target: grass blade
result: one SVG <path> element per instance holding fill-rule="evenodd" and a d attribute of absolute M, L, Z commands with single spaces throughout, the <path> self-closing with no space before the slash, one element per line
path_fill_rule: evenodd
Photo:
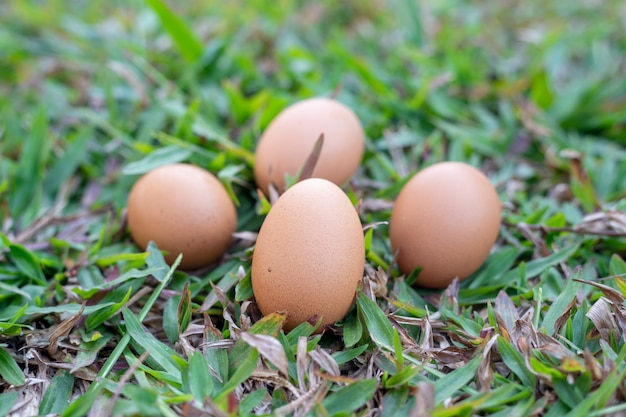
<path fill-rule="evenodd" d="M 238 387 L 242 383 L 256 370 L 259 356 L 259 352 L 255 349 L 251 349 L 247 357 L 242 358 L 235 370 L 231 375 L 228 381 L 224 385 L 221 392 L 217 398 L 223 398 Z M 220 402 L 217 399 L 216 402 Z"/>
<path fill-rule="evenodd" d="M 385 314 L 376 303 L 367 297 L 363 292 L 359 292 L 357 298 L 357 305 L 364 318 L 366 326 L 372 339 L 379 347 L 383 347 L 389 350 L 393 350 L 393 326 Z"/>
<path fill-rule="evenodd" d="M 0 376 L 6 381 L 10 384 L 14 386 L 21 386 L 25 384 L 25 378 L 23 373 L 15 361 L 10 355 L 4 348 L 0 347 Z"/>
<path fill-rule="evenodd" d="M 65 370 L 59 370 L 52 379 L 49 386 L 42 399 L 39 409 L 39 415 L 59 414 L 65 411 L 69 404 L 70 398 L 74 385 L 74 376 Z"/>
<path fill-rule="evenodd" d="M 21 245 L 12 244 L 9 247 L 11 258 L 20 271 L 26 276 L 30 278 L 39 285 L 46 285 L 46 280 L 39 262 L 35 256 Z"/>
<path fill-rule="evenodd" d="M 535 376 L 528 368 L 521 353 L 514 348 L 513 345 L 502 337 L 499 337 L 497 342 L 499 351 L 500 351 L 503 361 L 508 368 L 518 377 L 524 386 L 534 389 L 536 385 L 536 380 Z"/>
<path fill-rule="evenodd" d="M 150 356 L 159 364 L 161 368 L 173 376 L 180 375 L 180 368 L 178 364 L 173 358 L 178 356 L 176 352 L 158 340 L 149 332 L 144 329 L 139 320 L 128 308 L 123 308 L 123 315 L 126 325 L 128 333 L 134 341 L 147 351 L 150 352 Z"/>
<path fill-rule="evenodd" d="M 213 377 L 210 372 L 208 365 L 204 357 L 200 351 L 195 351 L 189 361 L 188 378 L 190 390 L 194 397 L 199 403 L 203 403 L 206 397 L 215 395 L 215 386 Z"/>
<path fill-rule="evenodd" d="M 147 4 L 151 7 L 158 16 L 165 29 L 172 38 L 181 54 L 187 62 L 192 63 L 196 62 L 202 54 L 203 50 L 203 45 L 195 36 L 187 24 L 179 17 L 161 0 L 147 0 Z"/>
<path fill-rule="evenodd" d="M 6 416 L 12 409 L 14 404 L 17 399 L 18 393 L 17 391 L 8 391 L 0 394 L 0 417 Z"/>
<path fill-rule="evenodd" d="M 330 417 L 339 413 L 352 413 L 363 405 L 372 398 L 377 388 L 377 380 L 372 378 L 356 382 L 343 387 L 327 397 L 322 401 L 322 405 Z"/>
<path fill-rule="evenodd" d="M 456 392 L 469 383 L 475 376 L 481 361 L 481 356 L 478 355 L 471 360 L 464 366 L 444 376 L 435 382 L 435 404 L 438 405 L 448 398 L 452 397 Z"/>
<path fill-rule="evenodd" d="M 570 279 L 564 289 L 552 304 L 546 313 L 542 322 L 542 327 L 546 330 L 547 334 L 552 335 L 556 331 L 557 320 L 565 314 L 570 307 L 572 302 L 574 301 L 580 287 L 580 283 L 571 279 Z"/>

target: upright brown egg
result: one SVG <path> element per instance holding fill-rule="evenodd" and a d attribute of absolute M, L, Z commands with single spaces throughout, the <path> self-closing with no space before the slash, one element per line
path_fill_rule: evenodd
<path fill-rule="evenodd" d="M 323 147 L 312 176 L 326 179 L 338 185 L 345 183 L 359 167 L 364 150 L 364 133 L 360 121 L 352 110 L 336 100 L 328 98 L 311 98 L 293 104 L 285 109 L 273 119 L 261 136 L 255 154 L 254 175 L 258 186 L 268 196 L 269 182 L 275 184 L 281 193 L 285 187 L 285 174 L 296 176 L 311 153 L 318 138 L 323 134 L 324 138 Z"/>
<path fill-rule="evenodd" d="M 438 288 L 446 287 L 454 278 L 465 279 L 479 268 L 487 257 L 498 236 L 501 212 L 501 204 L 496 191 L 488 179 L 481 171 L 467 164 L 455 162 L 443 162 L 425 168 L 408 181 L 397 197 L 390 221 L 389 237 L 393 250 L 397 252 L 398 267 L 407 275 L 418 267 L 422 268 L 417 279 L 418 284 L 425 287 Z"/>
<path fill-rule="evenodd" d="M 141 177 L 132 187 L 128 200 L 128 223 L 132 238 L 138 246 L 145 250 L 150 240 L 154 241 L 159 248 L 167 252 L 164 259 L 171 264 L 182 252 L 183 256 L 180 267 L 184 269 L 192 269 L 208 265 L 223 255 L 229 246 L 237 226 L 237 213 L 230 196 L 217 178 L 205 170 L 191 164 L 172 164 L 159 167 Z"/>
<path fill-rule="evenodd" d="M 290 188 L 278 199 L 265 219 L 259 232 L 252 260 L 252 283 L 254 295 L 261 312 L 265 315 L 275 312 L 286 312 L 285 330 L 289 331 L 302 322 L 322 320 L 322 325 L 317 331 L 322 331 L 325 327 L 345 317 L 355 298 L 357 285 L 363 276 L 364 264 L 364 239 L 359 216 L 349 199 L 339 187 L 324 179 L 309 179 L 298 183 Z"/>

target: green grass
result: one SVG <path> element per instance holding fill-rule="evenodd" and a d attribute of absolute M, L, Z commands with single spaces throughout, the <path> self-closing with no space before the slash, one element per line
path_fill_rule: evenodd
<path fill-rule="evenodd" d="M 83 415 L 101 408 L 105 415 L 338 415 L 526 416 L 604 416 L 624 412 L 626 369 L 626 238 L 626 32 L 623 1 L 567 2 L 488 0 L 308 2 L 226 2 L 10 0 L 0 3 L 0 415 Z M 355 202 L 362 198 L 362 224 L 379 224 L 367 233 L 367 266 L 363 289 L 346 319 L 336 325 L 336 334 L 312 335 L 314 328 L 307 323 L 284 335 L 280 314 L 261 318 L 251 309 L 250 258 L 252 242 L 242 237 L 217 266 L 191 274 L 167 266 L 158 252 L 142 253 L 132 244 L 124 222 L 126 197 L 138 175 L 163 163 L 183 160 L 217 173 L 238 203 L 239 231 L 257 233 L 267 209 L 258 198 L 251 172 L 256 141 L 271 119 L 289 103 L 314 95 L 334 95 L 360 115 L 368 139 L 362 167 L 345 190 Z M 481 168 L 493 181 L 505 206 L 500 237 L 485 265 L 469 279 L 444 291 L 421 290 L 396 270 L 388 238 L 389 207 L 404 182 L 420 168 L 442 160 L 462 160 Z"/>

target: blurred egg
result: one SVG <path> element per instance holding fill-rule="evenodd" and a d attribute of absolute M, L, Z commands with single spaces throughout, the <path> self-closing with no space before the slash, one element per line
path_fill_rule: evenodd
<path fill-rule="evenodd" d="M 265 194 L 269 195 L 269 185 L 271 181 L 281 193 L 285 187 L 285 174 L 296 176 L 311 153 L 318 138 L 323 134 L 324 140 L 321 153 L 311 177 L 327 179 L 338 185 L 345 183 L 356 171 L 360 164 L 364 151 L 364 133 L 360 121 L 352 110 L 338 101 L 328 98 L 311 98 L 293 104 L 285 109 L 273 119 L 261 136 L 255 154 L 254 176 L 257 184 Z"/>
<path fill-rule="evenodd" d="M 357 211 L 343 191 L 333 183 L 323 179 L 307 179 L 292 186 L 276 201 L 263 223 L 258 236 L 252 260 L 252 283 L 254 295 L 261 312 L 266 315 L 276 312 L 285 312 L 288 316 L 284 327 L 287 332 L 306 320 L 315 323 L 319 318 L 323 321 L 318 331 L 345 317 L 354 301 L 358 282 L 362 279 L 364 268 L 364 240 L 361 223 Z"/>
<path fill-rule="evenodd" d="M 165 260 L 171 264 L 182 252 L 183 256 L 180 267 L 184 269 L 193 269 L 208 265 L 222 256 L 228 248 L 237 226 L 237 213 L 231 198 L 219 180 L 209 172 L 196 166 L 182 163 L 162 166 L 142 176 L 132 187 L 128 200 L 128 223 L 131 235 L 138 246 L 145 250 L 149 241 L 153 240 L 160 249 L 166 251 Z"/>
<path fill-rule="evenodd" d="M 393 250 L 397 252 L 397 263 L 402 272 L 409 275 L 416 267 L 423 267 L 417 278 L 417 285 L 433 288 L 444 288 L 456 277 L 465 279 L 479 268 L 487 258 L 498 236 L 502 206 L 496 191 L 488 179 L 481 171 L 467 164 L 456 162 L 443 162 L 425 168 L 408 181 L 397 197 L 390 220 L 389 238 Z"/>

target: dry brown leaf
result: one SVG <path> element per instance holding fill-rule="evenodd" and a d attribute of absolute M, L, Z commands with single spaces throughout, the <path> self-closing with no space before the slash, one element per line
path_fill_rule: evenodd
<path fill-rule="evenodd" d="M 258 350 L 260 355 L 266 359 L 275 366 L 283 376 L 288 376 L 288 361 L 282 345 L 280 343 L 276 338 L 267 335 L 242 332 L 241 335 L 241 339 Z"/>
<path fill-rule="evenodd" d="M 203 312 L 208 311 L 212 307 L 219 301 L 223 306 L 227 306 L 230 302 L 228 297 L 225 292 L 234 286 L 237 282 L 232 282 L 230 285 L 223 289 L 218 287 L 212 282 L 210 283 L 212 290 L 206 297 L 203 303 L 200 308 L 200 311 Z M 237 274 L 240 281 L 243 268 L 241 266 Z M 245 276 L 245 271 L 243 271 L 243 275 Z"/>
<path fill-rule="evenodd" d="M 415 401 L 414 405 L 409 414 L 409 417 L 430 417 L 430 412 L 434 407 L 435 389 L 433 384 L 429 382 L 421 381 L 416 386 L 414 395 Z"/>
<path fill-rule="evenodd" d="M 586 315 L 592 322 L 600 334 L 600 337 L 604 340 L 608 342 L 610 341 L 612 332 L 620 333 L 620 330 L 612 313 L 611 303 L 606 297 L 601 297 L 590 308 Z"/>
<path fill-rule="evenodd" d="M 314 350 L 309 351 L 309 355 L 313 361 L 319 365 L 321 369 L 323 369 L 331 375 L 334 376 L 340 376 L 340 371 L 338 365 L 334 358 L 325 350 L 318 345 L 317 345 Z"/>
<path fill-rule="evenodd" d="M 498 335 L 493 335 L 488 333 L 488 339 L 483 350 L 481 362 L 477 371 L 477 383 L 480 390 L 484 392 L 490 390 L 492 386 L 494 376 L 493 374 L 493 370 L 491 366 L 491 352 L 497 341 Z"/>
<path fill-rule="evenodd" d="M 301 396 L 301 392 L 294 386 L 289 382 L 289 380 L 281 376 L 277 371 L 268 369 L 257 369 L 251 374 L 250 378 L 254 380 L 260 381 L 284 388 L 285 388 L 289 391 L 297 398 Z"/>
<path fill-rule="evenodd" d="M 523 352 L 522 346 L 520 344 L 522 337 L 525 341 L 521 342 L 525 344 L 524 348 L 531 348 L 538 345 L 537 332 L 532 321 L 534 313 L 534 308 L 531 307 L 521 318 L 515 321 L 515 326 L 511 334 L 512 340 L 516 342 L 518 349 Z"/>
<path fill-rule="evenodd" d="M 574 307 L 576 304 L 576 298 L 574 298 L 568 305 L 562 314 L 555 320 L 554 327 L 554 334 L 559 334 L 562 327 L 566 323 L 570 316 L 571 311 Z"/>
<path fill-rule="evenodd" d="M 47 351 L 51 357 L 56 357 L 58 350 L 58 341 L 63 338 L 67 336 L 75 325 L 80 319 L 85 308 L 85 303 L 83 303 L 80 309 L 77 314 L 60 323 L 49 335 L 49 344 L 47 348 Z"/>
<path fill-rule="evenodd" d="M 68 372 L 72 371 L 74 366 L 71 361 L 66 362 L 64 361 L 54 362 L 56 361 L 50 361 L 43 358 L 36 349 L 30 349 L 25 355 L 25 359 L 35 359 L 40 365 L 44 365 L 44 372 L 46 367 L 68 370 Z M 86 367 L 82 367 L 72 373 L 77 377 L 84 380 L 89 381 L 95 381 L 97 376 L 96 372 Z"/>
<path fill-rule="evenodd" d="M 322 133 L 318 138 L 315 143 L 311 151 L 301 169 L 298 181 L 302 181 L 308 179 L 312 176 L 322 151 L 324 143 L 324 134 Z"/>
<path fill-rule="evenodd" d="M 296 364 L 296 368 L 298 383 L 300 390 L 305 391 L 306 389 L 305 376 L 310 363 L 310 358 L 307 354 L 307 338 L 301 335 L 298 340 L 297 349 Z"/>
<path fill-rule="evenodd" d="M 306 415 L 315 405 L 317 403 L 320 396 L 324 397 L 328 389 L 328 384 L 320 382 L 310 390 L 289 403 L 274 410 L 274 415 L 279 416 L 286 416 L 294 412 L 294 416 L 299 415 Z"/>
<path fill-rule="evenodd" d="M 515 326 L 515 321 L 519 319 L 519 315 L 516 306 L 507 294 L 501 290 L 496 297 L 494 304 L 494 309 L 500 330 L 508 335 Z"/>
<path fill-rule="evenodd" d="M 593 286 L 599 289 L 609 301 L 615 304 L 620 305 L 624 303 L 625 299 L 623 295 L 617 290 L 613 288 L 603 284 L 597 282 L 586 280 L 574 278 L 574 281 L 580 282 L 589 285 Z"/>

